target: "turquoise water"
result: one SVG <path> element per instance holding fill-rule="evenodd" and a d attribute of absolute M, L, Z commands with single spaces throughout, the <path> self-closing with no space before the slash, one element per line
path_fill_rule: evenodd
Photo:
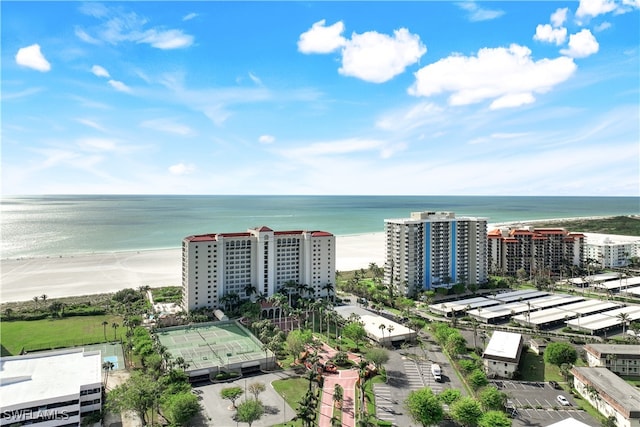
<path fill-rule="evenodd" d="M 640 197 L 542 197 L 478 196 L 26 196 L 1 198 L 1 258 L 52 256 L 86 253 L 155 249 L 180 247 L 183 237 L 195 234 L 244 231 L 249 228 L 265 225 L 275 230 L 324 230 L 338 235 L 382 232 L 385 218 L 405 218 L 415 211 L 453 211 L 458 216 L 487 217 L 490 223 L 555 218 L 640 214 Z"/>

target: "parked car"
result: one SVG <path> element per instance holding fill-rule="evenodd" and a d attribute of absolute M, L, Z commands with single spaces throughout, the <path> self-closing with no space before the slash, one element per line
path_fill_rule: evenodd
<path fill-rule="evenodd" d="M 550 386 L 551 386 L 555 389 L 561 389 L 561 386 L 555 381 L 549 381 Z"/>
<path fill-rule="evenodd" d="M 562 395 L 558 395 L 557 397 L 557 401 L 563 406 L 569 406 L 571 405 L 569 401 Z"/>

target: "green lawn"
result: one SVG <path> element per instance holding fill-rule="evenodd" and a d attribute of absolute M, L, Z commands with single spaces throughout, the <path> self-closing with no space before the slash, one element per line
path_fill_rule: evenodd
<path fill-rule="evenodd" d="M 23 348 L 27 351 L 42 350 L 105 342 L 105 335 L 102 323 L 107 321 L 106 332 L 107 341 L 114 340 L 114 332 L 113 323 L 117 323 L 120 327 L 115 330 L 118 341 L 124 334 L 121 316 L 103 315 L 101 316 L 80 316 L 57 319 L 47 319 L 31 321 L 3 321 L 0 325 L 0 341 L 3 355 L 18 355 Z"/>
<path fill-rule="evenodd" d="M 290 378 L 282 380 L 277 380 L 271 383 L 277 393 L 284 397 L 289 406 L 295 410 L 298 406 L 298 402 L 307 391 L 308 389 L 308 380 L 301 378 Z M 302 426 L 302 422 L 300 419 L 296 421 L 290 421 L 284 424 L 278 424 L 273 427 L 280 426 Z"/>

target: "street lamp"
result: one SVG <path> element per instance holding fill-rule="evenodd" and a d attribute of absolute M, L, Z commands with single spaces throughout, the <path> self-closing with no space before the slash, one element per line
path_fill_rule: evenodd
<path fill-rule="evenodd" d="M 286 422 L 286 395 L 287 394 L 283 393 L 283 424 L 287 423 Z"/>

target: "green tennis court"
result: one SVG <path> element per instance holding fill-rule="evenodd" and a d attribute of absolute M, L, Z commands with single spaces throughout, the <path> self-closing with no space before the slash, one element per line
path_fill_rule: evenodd
<path fill-rule="evenodd" d="M 237 323 L 230 321 L 175 327 L 158 330 L 156 334 L 161 344 L 165 346 L 174 360 L 181 356 L 189 366 L 189 371 L 216 367 L 232 369 L 244 366 L 249 362 L 265 359 L 265 353 L 260 342 L 246 329 Z"/>

